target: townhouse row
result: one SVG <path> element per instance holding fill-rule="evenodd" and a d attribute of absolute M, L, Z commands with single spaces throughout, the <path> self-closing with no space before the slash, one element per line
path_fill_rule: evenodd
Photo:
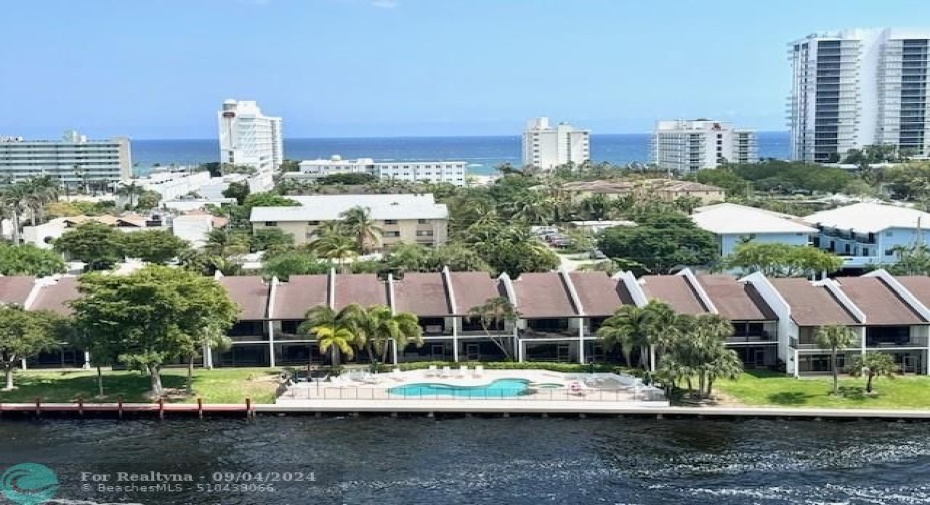
<path fill-rule="evenodd" d="M 314 341 L 301 336 L 297 329 L 309 309 L 322 304 L 339 310 L 350 304 L 390 306 L 394 311 L 417 314 L 426 345 L 390 350 L 392 361 L 438 360 L 469 361 L 505 359 L 498 343 L 503 343 L 519 361 L 621 362 L 619 350 L 603 348 L 595 333 L 618 308 L 627 305 L 644 306 L 651 298 L 668 303 L 676 312 L 693 315 L 718 314 L 733 322 L 734 334 L 726 343 L 739 354 L 746 367 L 782 369 L 790 375 L 831 372 L 830 354 L 815 344 L 816 329 L 828 325 L 848 325 L 858 336 L 855 346 L 841 353 L 839 366 L 842 370 L 856 353 L 876 351 L 891 353 L 903 372 L 927 374 L 930 354 L 930 277 L 895 277 L 880 269 L 863 276 L 816 281 L 768 278 L 758 273 L 739 279 L 725 275 L 696 275 L 687 269 L 675 275 L 653 275 L 636 278 L 628 271 L 611 277 L 601 272 L 576 272 L 526 273 L 515 279 L 505 275 L 495 278 L 481 272 L 408 273 L 400 278 L 370 274 L 341 274 L 294 276 L 287 282 L 253 276 L 216 278 L 242 310 L 238 320 L 228 333 L 234 343 L 230 351 L 204 356 L 205 366 L 294 366 L 327 362 Z M 69 313 L 68 301 L 78 297 L 77 278 L 35 279 L 28 277 L 0 277 L 0 303 L 15 303 L 30 309 Z M 517 321 L 491 329 L 492 340 L 478 322 L 469 318 L 469 310 L 499 296 L 508 299 L 521 315 Z M 62 349 L 30 361 L 27 366 L 83 367 L 86 357 L 82 351 L 63 344 Z M 368 358 L 362 353 L 353 359 L 364 363 Z"/>

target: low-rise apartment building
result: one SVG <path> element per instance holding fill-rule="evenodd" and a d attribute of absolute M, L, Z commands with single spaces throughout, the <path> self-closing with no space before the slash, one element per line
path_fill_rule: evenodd
<path fill-rule="evenodd" d="M 319 195 L 289 197 L 302 205 L 291 207 L 254 207 L 250 219 L 254 231 L 271 228 L 276 228 L 293 236 L 296 244 L 308 244 L 317 238 L 316 231 L 322 223 L 341 219 L 341 214 L 355 207 L 367 209 L 375 225 L 381 229 L 375 249 L 385 249 L 402 242 L 436 247 L 446 242 L 448 234 L 448 210 L 445 204 L 436 203 L 432 194 L 369 194 L 365 195 Z"/>
<path fill-rule="evenodd" d="M 467 164 L 463 161 L 394 161 L 390 162 L 378 161 L 368 158 L 361 158 L 353 160 L 344 160 L 339 156 L 334 156 L 329 159 L 305 160 L 300 162 L 298 172 L 284 173 L 284 178 L 302 180 L 316 180 L 330 175 L 343 174 L 369 174 L 383 180 L 434 183 L 442 183 L 463 186 L 467 181 Z"/>
<path fill-rule="evenodd" d="M 818 229 L 801 222 L 797 217 L 752 207 L 729 203 L 722 203 L 696 208 L 691 216 L 696 226 L 715 234 L 721 256 L 731 255 L 739 244 L 751 241 L 758 243 L 780 243 L 798 246 L 805 246 L 810 244 L 813 236 L 817 235 Z"/>
<path fill-rule="evenodd" d="M 897 262 L 896 248 L 926 243 L 924 228 L 930 226 L 930 213 L 907 207 L 875 203 L 858 203 L 816 213 L 802 218 L 806 222 L 817 228 L 819 233 L 813 238 L 813 244 L 827 251 L 835 253 L 843 258 L 845 269 L 861 269 L 866 267 L 893 264 Z"/>
<path fill-rule="evenodd" d="M 890 353 L 903 373 L 927 374 L 930 360 L 930 276 L 895 277 L 880 269 L 862 277 L 810 282 L 805 279 L 768 278 L 757 272 L 741 279 L 724 275 L 699 275 L 686 270 L 674 275 L 634 276 L 627 271 L 611 277 L 601 272 L 570 272 L 526 273 L 514 279 L 504 274 L 494 277 L 485 272 L 452 272 L 447 269 L 438 272 L 394 274 L 338 274 L 292 276 L 287 282 L 250 276 L 216 278 L 240 309 L 239 319 L 228 333 L 234 343 L 229 351 L 206 353 L 205 366 L 284 366 L 328 363 L 329 357 L 321 353 L 316 342 L 297 331 L 308 310 L 323 304 L 337 310 L 355 302 L 363 306 L 382 305 L 418 316 L 424 339 L 424 346 L 388 347 L 386 355 L 373 357 L 379 362 L 500 360 L 622 363 L 622 351 L 605 347 L 595 333 L 622 306 L 643 307 L 652 300 L 664 302 L 679 314 L 716 314 L 732 322 L 733 333 L 724 344 L 738 354 L 746 368 L 781 369 L 790 377 L 831 373 L 830 351 L 816 344 L 816 333 L 823 326 L 840 325 L 851 327 L 856 337 L 852 346 L 839 352 L 838 370 L 846 372 L 852 360 L 863 352 Z M 27 277 L 0 277 L 0 303 L 15 303 L 29 310 L 51 310 L 64 315 L 70 313 L 69 301 L 79 297 L 76 277 L 34 279 Z M 486 329 L 469 315 L 472 309 L 498 297 L 508 300 L 519 314 L 519 318 Z M 29 366 L 82 367 L 88 359 L 82 350 L 66 343 L 57 350 L 27 361 Z M 348 362 L 366 363 L 372 359 L 362 350 Z M 640 366 L 640 354 L 634 351 L 631 365 Z"/>

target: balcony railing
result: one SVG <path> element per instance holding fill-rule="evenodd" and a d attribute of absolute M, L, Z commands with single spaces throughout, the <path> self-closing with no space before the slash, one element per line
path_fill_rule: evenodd
<path fill-rule="evenodd" d="M 764 331 L 762 334 L 742 335 L 735 335 L 726 339 L 726 344 L 760 343 L 772 343 L 777 341 L 774 335 Z"/>
<path fill-rule="evenodd" d="M 797 337 L 792 337 L 789 341 L 789 345 L 793 348 L 799 350 L 816 350 L 821 349 L 820 346 L 815 343 L 809 342 L 801 342 Z"/>
<path fill-rule="evenodd" d="M 885 348 L 908 347 L 928 347 L 928 337 L 924 336 L 906 336 L 895 339 L 877 339 L 867 338 L 866 345 L 867 348 Z"/>
<path fill-rule="evenodd" d="M 557 329 L 537 330 L 530 328 L 519 332 L 519 337 L 527 339 L 540 338 L 570 338 L 572 337 L 577 338 L 579 333 L 577 329 L 566 328 L 564 329 Z"/>

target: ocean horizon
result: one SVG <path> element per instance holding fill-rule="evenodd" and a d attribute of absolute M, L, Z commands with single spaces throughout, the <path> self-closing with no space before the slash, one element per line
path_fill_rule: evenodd
<path fill-rule="evenodd" d="M 359 138 L 290 138 L 284 140 L 284 158 L 297 160 L 327 159 L 337 154 L 344 159 L 371 158 L 377 161 L 462 161 L 467 163 L 469 173 L 476 175 L 492 175 L 499 164 L 509 163 L 518 167 L 521 162 L 521 135 L 505 136 L 405 137 Z M 154 165 L 191 165 L 219 161 L 218 139 L 148 139 L 132 141 L 132 155 L 135 175 L 144 175 L 150 172 Z M 594 162 L 607 162 L 618 165 L 649 161 L 649 148 L 652 135 L 648 133 L 630 134 L 591 134 L 591 157 Z M 774 132 L 758 132 L 759 157 L 764 158 L 787 159 L 789 147 L 789 131 Z"/>

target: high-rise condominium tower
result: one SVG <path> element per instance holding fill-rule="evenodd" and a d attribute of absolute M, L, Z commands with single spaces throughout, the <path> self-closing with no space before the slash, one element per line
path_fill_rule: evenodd
<path fill-rule="evenodd" d="M 590 159 L 590 145 L 589 140 L 590 130 L 583 130 L 575 128 L 565 123 L 561 123 L 556 126 L 550 126 L 548 118 L 540 117 L 529 121 L 523 135 L 523 166 L 531 166 L 546 170 L 552 169 L 570 162 L 579 165 Z"/>
<path fill-rule="evenodd" d="M 680 172 L 689 172 L 702 169 L 715 168 L 723 162 L 746 163 L 757 161 L 757 141 L 755 133 L 750 130 L 734 128 L 731 123 L 704 119 L 690 120 L 657 121 L 653 134 L 652 145 L 652 162 L 664 170 Z"/>
<path fill-rule="evenodd" d="M 858 149 L 871 144 L 893 144 L 915 157 L 927 157 L 930 137 L 927 96 L 929 30 L 877 29 L 857 29 L 831 33 L 814 34 L 790 44 L 790 58 L 793 67 L 792 90 L 789 102 L 789 125 L 791 129 L 791 158 L 797 160 L 824 162 L 838 161 L 851 149 Z"/>
<path fill-rule="evenodd" d="M 255 101 L 246 101 L 226 100 L 218 114 L 220 157 L 221 163 L 225 163 L 249 166 L 257 170 L 259 176 L 270 183 L 272 175 L 280 166 L 283 160 L 282 118 L 263 115 Z"/>

